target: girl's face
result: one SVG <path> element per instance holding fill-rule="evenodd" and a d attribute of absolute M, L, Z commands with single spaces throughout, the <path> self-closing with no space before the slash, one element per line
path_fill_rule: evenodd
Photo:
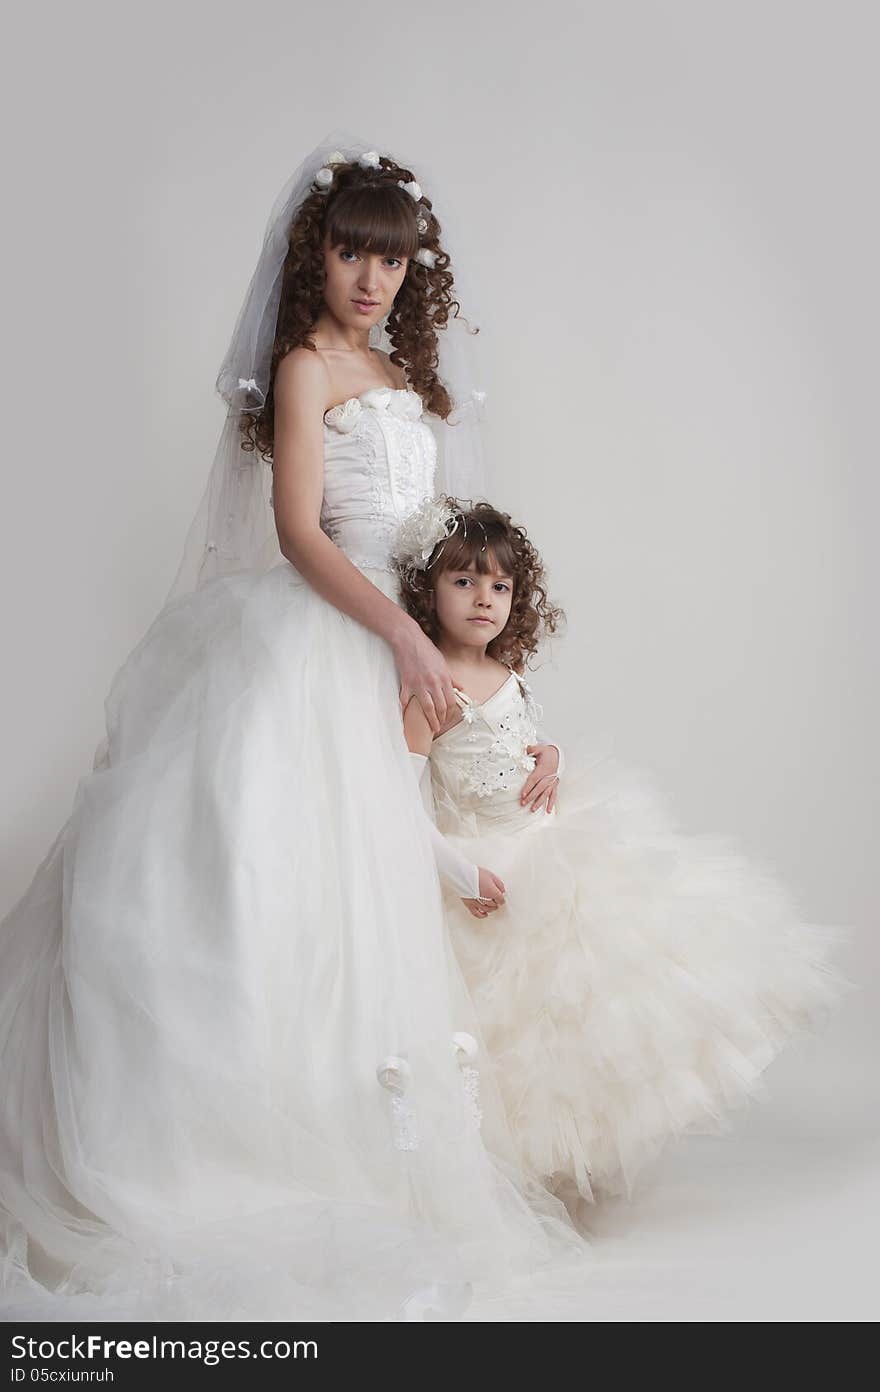
<path fill-rule="evenodd" d="M 490 574 L 479 574 L 473 566 L 462 570 L 446 570 L 438 577 L 434 591 L 434 603 L 441 636 L 466 646 L 484 648 L 503 631 L 509 618 L 513 596 L 513 578 L 497 569 L 494 563 Z"/>
<path fill-rule="evenodd" d="M 406 273 L 408 261 L 405 257 L 397 258 L 340 246 L 331 248 L 326 237 L 324 247 L 324 265 L 326 277 L 324 291 L 324 300 L 331 313 L 341 323 L 368 329 L 383 318 L 390 309 Z"/>

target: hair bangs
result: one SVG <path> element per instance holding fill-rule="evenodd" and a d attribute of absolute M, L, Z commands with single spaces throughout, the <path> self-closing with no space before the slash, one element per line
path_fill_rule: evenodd
<path fill-rule="evenodd" d="M 334 199 L 327 212 L 326 231 L 331 245 L 388 256 L 413 258 L 420 245 L 412 198 L 409 194 L 390 186 L 368 185 L 342 190 Z"/>
<path fill-rule="evenodd" d="M 513 548 L 503 528 L 489 521 L 482 523 L 471 517 L 467 523 L 466 534 L 460 522 L 455 532 L 441 543 L 442 550 L 433 568 L 438 573 L 449 571 L 473 570 L 482 575 L 499 574 L 516 576 L 516 559 Z"/>

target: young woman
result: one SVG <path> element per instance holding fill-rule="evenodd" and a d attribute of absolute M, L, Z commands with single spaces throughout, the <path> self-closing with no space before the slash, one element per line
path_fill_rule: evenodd
<path fill-rule="evenodd" d="M 454 284 L 437 217 L 410 170 L 342 135 L 309 156 L 279 197 L 218 384 L 230 409 L 208 487 L 170 600 L 117 674 L 107 700 L 107 733 L 91 773 L 80 780 L 71 815 L 0 934 L 0 1212 L 3 1247 L 0 1280 L 6 1317 L 130 1315 L 158 1319 L 385 1319 L 454 1317 L 536 1272 L 552 1280 L 555 1259 L 583 1252 L 560 1204 L 522 1179 L 488 1071 L 483 1078 L 481 1131 L 457 1041 L 476 1026 L 444 938 L 439 884 L 403 732 L 402 711 L 414 694 L 435 732 L 455 701 L 446 661 L 402 607 L 388 546 L 402 519 L 436 490 L 438 457 L 451 475 L 472 446 L 474 399 L 452 401 L 443 375 Z M 393 350 L 385 355 L 373 341 L 383 325 Z"/>

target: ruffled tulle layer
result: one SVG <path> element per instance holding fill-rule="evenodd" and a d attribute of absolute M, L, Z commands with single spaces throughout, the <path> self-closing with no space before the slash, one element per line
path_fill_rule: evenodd
<path fill-rule="evenodd" d="M 842 985 L 830 959 L 840 932 L 803 923 L 794 901 L 773 876 L 742 856 L 727 838 L 681 834 L 650 779 L 607 756 L 570 760 L 553 814 L 514 807 L 493 823 L 489 811 L 456 815 L 450 807 L 438 809 L 441 827 L 468 858 L 500 875 L 507 889 L 505 906 L 483 920 L 473 919 L 455 896 L 444 890 L 453 944 L 474 1001 L 522 1161 L 535 1177 L 586 1198 L 629 1190 L 635 1178 L 673 1136 L 724 1129 L 730 1112 L 758 1090 L 760 1075 L 793 1035 L 819 1025 Z"/>
<path fill-rule="evenodd" d="M 9 1318 L 358 1319 L 455 1318 L 481 1298 L 523 1278 L 582 1282 L 584 1251 L 558 1202 L 523 1182 L 488 1069 L 483 1071 L 483 1130 L 479 1131 L 450 1038 L 476 1027 L 444 934 L 440 892 L 403 737 L 393 656 L 382 640 L 328 604 L 285 562 L 265 574 L 222 578 L 166 609 L 121 669 L 107 698 L 107 748 L 77 789 L 72 813 L 25 895 L 0 928 L 0 1190 L 3 1308 Z M 376 1070 L 388 1055 L 406 1059 L 410 1084 L 403 1097 L 380 1088 Z M 391 578 L 377 571 L 369 577 L 392 593 Z"/>

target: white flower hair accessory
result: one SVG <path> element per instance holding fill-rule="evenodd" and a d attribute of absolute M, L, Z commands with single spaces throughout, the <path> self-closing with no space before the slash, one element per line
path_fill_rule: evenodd
<path fill-rule="evenodd" d="M 391 555 L 403 574 L 411 576 L 417 571 L 426 570 L 436 546 L 453 534 L 464 520 L 462 514 L 452 506 L 444 494 L 436 499 L 428 498 L 401 522 L 392 544 Z"/>
<path fill-rule="evenodd" d="M 324 165 L 316 171 L 312 182 L 320 192 L 327 193 L 333 184 L 334 172 L 333 166 L 346 162 L 346 156 L 342 151 L 336 150 L 328 155 Z"/>
<path fill-rule="evenodd" d="M 425 571 L 442 555 L 443 543 L 461 527 L 463 536 L 467 537 L 467 520 L 464 512 L 455 500 L 444 494 L 435 499 L 427 499 L 401 522 L 392 543 L 391 557 L 404 577 L 412 581 L 417 572 Z M 487 545 L 487 536 L 484 524 L 476 519 L 483 532 L 483 551 Z M 431 559 L 438 545 L 437 555 Z"/>
<path fill-rule="evenodd" d="M 367 168 L 380 169 L 380 157 L 377 151 L 373 150 L 362 153 L 358 158 L 358 162 L 361 167 Z"/>
<path fill-rule="evenodd" d="M 414 180 L 406 182 L 402 180 L 398 180 L 398 186 L 410 194 L 415 201 L 420 201 L 422 197 L 422 190 L 419 184 Z"/>
<path fill-rule="evenodd" d="M 415 260 L 429 269 L 435 268 L 437 258 L 436 253 L 427 247 L 420 247 L 415 256 Z"/>

